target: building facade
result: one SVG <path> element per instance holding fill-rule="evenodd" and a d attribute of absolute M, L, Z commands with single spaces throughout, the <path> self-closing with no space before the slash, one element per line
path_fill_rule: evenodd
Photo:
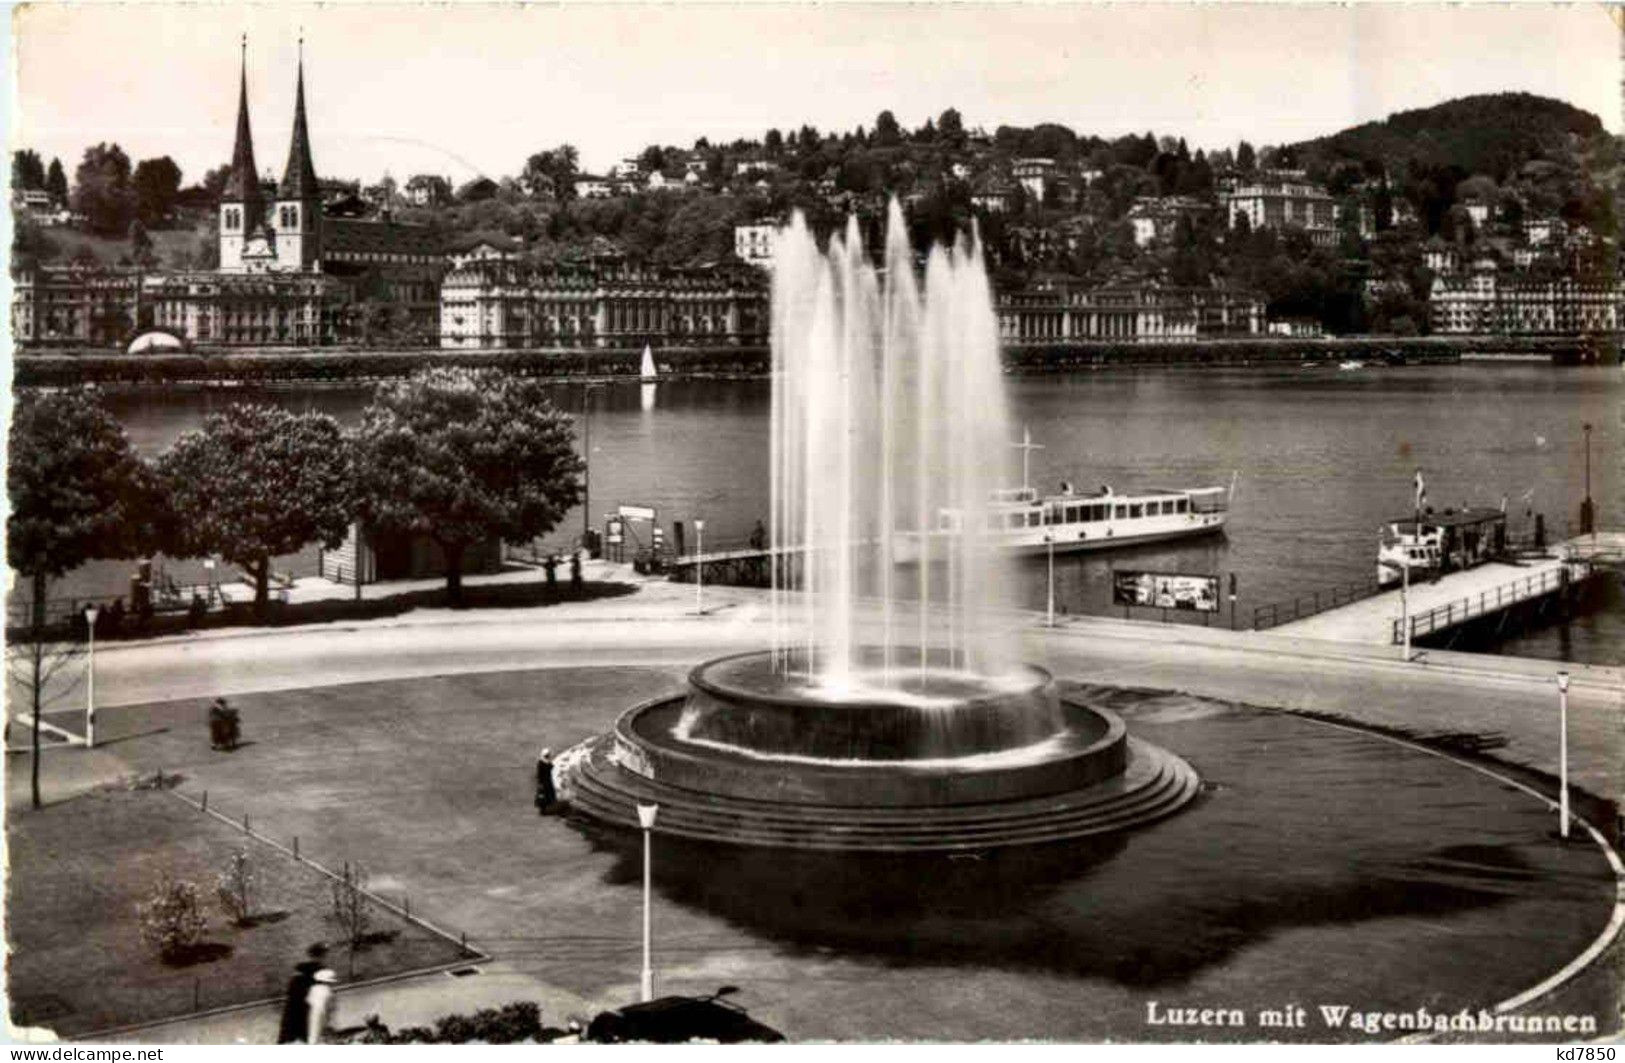
<path fill-rule="evenodd" d="M 1571 277 L 1539 282 L 1505 274 L 1492 259 L 1479 258 L 1468 269 L 1435 277 L 1430 295 L 1430 309 L 1434 333 L 1454 335 L 1576 336 L 1618 331 L 1625 320 L 1625 279 L 1611 282 L 1587 282 Z"/>
<path fill-rule="evenodd" d="M 508 253 L 484 245 L 458 261 L 442 282 L 440 298 L 440 347 L 447 349 L 631 348 L 646 346 L 755 346 L 768 342 L 767 292 L 755 268 L 688 270 L 649 268 L 618 261 L 534 267 Z"/>
<path fill-rule="evenodd" d="M 999 294 L 995 302 L 1002 343 L 1011 346 L 1092 342 L 1193 342 L 1204 339 L 1260 334 L 1264 320 L 1264 301 L 1260 296 L 1224 288 L 1180 288 L 1146 281 L 1116 283 L 1090 289 L 1061 282 L 1052 282 Z"/>
<path fill-rule="evenodd" d="M 1284 172 L 1259 176 L 1222 193 L 1220 198 L 1229 226 L 1236 227 L 1244 216 L 1253 230 L 1302 228 L 1316 244 L 1331 245 L 1337 241 L 1336 204 L 1325 190 L 1298 173 Z"/>

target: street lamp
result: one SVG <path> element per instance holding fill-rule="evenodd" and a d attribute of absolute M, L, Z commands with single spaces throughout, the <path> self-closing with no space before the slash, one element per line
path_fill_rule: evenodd
<path fill-rule="evenodd" d="M 588 547 L 591 524 L 590 481 L 590 457 L 591 453 L 590 432 L 590 400 L 592 392 L 601 385 L 588 383 L 584 386 L 582 406 L 583 452 L 583 529 L 582 544 L 584 548 Z"/>
<path fill-rule="evenodd" d="M 85 611 L 88 633 L 87 701 L 86 718 L 86 748 L 93 748 L 95 743 L 94 638 L 99 609 L 94 603 L 86 607 Z"/>
<path fill-rule="evenodd" d="M 1570 806 L 1567 779 L 1567 729 L 1566 725 L 1567 701 L 1570 679 L 1569 673 L 1560 670 L 1556 676 L 1560 706 L 1560 833 L 1563 840 L 1567 842 L 1569 835 Z"/>
<path fill-rule="evenodd" d="M 705 523 L 703 519 L 697 519 L 693 522 L 696 534 L 696 614 L 703 616 L 703 534 Z"/>
<path fill-rule="evenodd" d="M 653 978 L 651 940 L 652 881 L 651 876 L 651 840 L 659 809 L 657 804 L 641 804 L 637 806 L 638 818 L 643 831 L 644 844 L 643 875 L 644 889 L 643 922 L 643 964 L 641 976 L 641 992 L 643 1002 L 653 1000 Z"/>
<path fill-rule="evenodd" d="M 1054 562 L 1054 533 L 1046 533 L 1045 540 L 1047 546 L 1048 566 L 1047 626 L 1055 627 L 1055 585 Z"/>

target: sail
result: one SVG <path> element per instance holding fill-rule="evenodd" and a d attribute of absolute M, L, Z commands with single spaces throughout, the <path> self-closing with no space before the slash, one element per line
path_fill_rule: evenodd
<path fill-rule="evenodd" d="M 651 347 L 647 344 L 643 353 L 640 376 L 644 381 L 651 381 L 657 379 L 658 373 Z"/>

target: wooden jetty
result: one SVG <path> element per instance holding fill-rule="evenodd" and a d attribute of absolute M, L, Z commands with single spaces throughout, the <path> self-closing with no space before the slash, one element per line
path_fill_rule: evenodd
<path fill-rule="evenodd" d="M 1506 625 L 1520 609 L 1553 607 L 1565 608 L 1586 584 L 1610 571 L 1617 571 L 1625 560 L 1625 533 L 1609 532 L 1556 544 L 1549 556 L 1510 561 L 1495 561 L 1411 585 L 1402 611 L 1401 590 L 1396 587 L 1275 627 L 1280 634 L 1339 642 L 1385 645 L 1403 644 L 1408 624 L 1411 643 L 1437 642 L 1451 637 L 1471 625 L 1487 622 Z"/>

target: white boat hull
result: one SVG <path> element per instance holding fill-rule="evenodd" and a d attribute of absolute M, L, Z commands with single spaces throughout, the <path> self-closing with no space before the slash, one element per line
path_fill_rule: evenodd
<path fill-rule="evenodd" d="M 993 537 L 994 546 L 1004 552 L 1026 555 L 1046 553 L 1050 546 L 1045 537 L 1053 535 L 1056 554 L 1117 549 L 1149 543 L 1216 533 L 1223 529 L 1228 513 L 1221 511 L 1209 513 L 1191 513 L 1068 524 L 1042 525 L 998 532 Z M 918 533 L 901 533 L 894 539 L 893 560 L 900 564 L 918 563 L 920 557 L 920 537 Z M 931 556 L 946 557 L 946 542 L 958 536 L 950 532 L 934 532 L 929 534 Z"/>

